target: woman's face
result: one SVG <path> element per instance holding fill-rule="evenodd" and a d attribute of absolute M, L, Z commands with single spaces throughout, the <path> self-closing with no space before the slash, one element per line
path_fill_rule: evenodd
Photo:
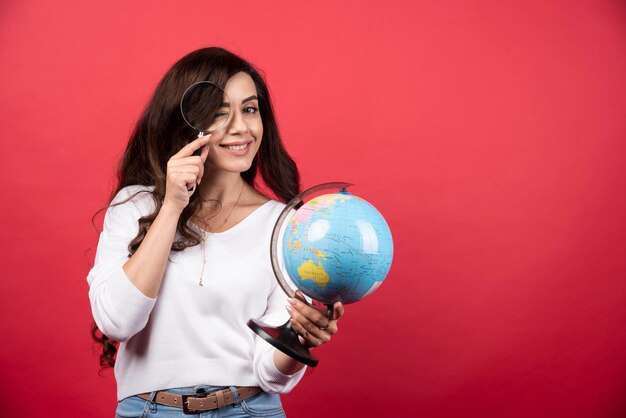
<path fill-rule="evenodd" d="M 224 89 L 226 93 L 225 104 L 229 104 L 230 112 L 230 118 L 227 124 L 213 132 L 209 144 L 210 151 L 206 163 L 208 170 L 223 170 L 233 172 L 243 172 L 249 169 L 260 145 L 263 134 L 263 127 L 260 114 L 256 88 L 252 79 L 247 73 L 239 72 L 230 78 L 226 84 Z"/>

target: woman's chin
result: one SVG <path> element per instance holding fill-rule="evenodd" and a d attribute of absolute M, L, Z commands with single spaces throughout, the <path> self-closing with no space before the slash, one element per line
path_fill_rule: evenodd
<path fill-rule="evenodd" d="M 241 173 L 249 170 L 252 165 L 252 161 L 232 161 L 230 162 L 218 162 L 220 163 L 211 162 L 207 165 L 207 169 L 214 172 L 219 171 L 238 173 Z"/>

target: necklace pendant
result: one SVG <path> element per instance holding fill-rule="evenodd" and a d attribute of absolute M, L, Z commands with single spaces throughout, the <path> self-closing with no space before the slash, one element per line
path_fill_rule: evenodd
<path fill-rule="evenodd" d="M 203 286 L 203 279 L 204 278 L 200 277 L 199 284 L 199 286 Z"/>

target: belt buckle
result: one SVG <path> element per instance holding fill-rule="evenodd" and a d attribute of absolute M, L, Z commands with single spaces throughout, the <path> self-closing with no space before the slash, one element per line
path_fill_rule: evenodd
<path fill-rule="evenodd" d="M 190 415 L 197 414 L 205 411 L 201 410 L 190 410 L 188 404 L 188 398 L 192 397 L 193 398 L 207 398 L 208 394 L 200 394 L 197 393 L 193 394 L 186 394 L 181 395 L 182 397 L 182 405 L 183 413 L 186 415 Z"/>

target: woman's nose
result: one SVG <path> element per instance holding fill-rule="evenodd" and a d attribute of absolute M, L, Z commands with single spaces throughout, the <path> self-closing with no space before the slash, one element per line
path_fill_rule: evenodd
<path fill-rule="evenodd" d="M 239 134 L 244 133 L 248 131 L 248 127 L 245 121 L 241 112 L 237 110 L 234 110 L 231 115 L 231 120 L 228 129 L 228 134 Z"/>

